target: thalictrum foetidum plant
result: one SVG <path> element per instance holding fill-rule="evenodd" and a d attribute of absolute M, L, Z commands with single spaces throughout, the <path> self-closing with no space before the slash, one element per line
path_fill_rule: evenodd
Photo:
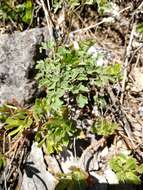
<path fill-rule="evenodd" d="M 128 156 L 123 154 L 119 154 L 119 155 L 113 157 L 109 162 L 111 168 L 116 174 L 118 178 L 121 183 L 138 184 L 142 183 L 140 178 L 143 173 L 143 164 L 139 165 L 138 164 L 136 159 L 131 156 Z"/>
<path fill-rule="evenodd" d="M 36 67 L 38 73 L 36 78 L 39 82 L 39 87 L 43 87 L 43 88 L 47 89 L 47 93 L 46 102 L 50 111 L 52 112 L 60 110 L 63 105 L 65 105 L 66 101 L 64 97 L 67 96 L 70 100 L 71 96 L 75 101 L 78 107 L 82 108 L 89 103 L 89 99 L 90 93 L 92 88 L 101 88 L 111 83 L 116 83 L 121 77 L 121 68 L 120 64 L 117 64 L 105 66 L 100 66 L 96 65 L 96 60 L 93 56 L 88 54 L 87 51 L 89 47 L 89 43 L 81 43 L 79 49 L 75 50 L 72 46 L 70 47 L 61 46 L 57 47 L 53 45 L 51 52 L 53 52 L 51 56 L 44 60 L 39 61 Z"/>

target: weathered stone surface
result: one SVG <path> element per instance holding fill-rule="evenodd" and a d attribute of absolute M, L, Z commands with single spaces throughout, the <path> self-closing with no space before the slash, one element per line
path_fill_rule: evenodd
<path fill-rule="evenodd" d="M 24 168 L 24 173 L 23 178 L 22 185 L 20 189 L 21 190 L 54 190 L 57 183 L 57 181 L 52 174 L 51 174 L 46 170 L 46 166 L 44 162 L 42 149 L 37 147 L 37 143 L 34 143 L 32 146 L 32 147 L 31 151 Z"/>
<path fill-rule="evenodd" d="M 48 36 L 47 31 L 48 31 L 46 27 L 44 28 L 36 28 L 28 31 L 20 32 L 16 32 L 13 34 L 8 34 L 0 35 L 0 104 L 2 104 L 6 101 L 11 101 L 12 99 L 16 99 L 19 103 L 23 103 L 31 99 L 34 94 L 36 90 L 36 85 L 34 79 L 33 81 L 34 75 L 34 69 L 33 69 L 38 55 L 37 53 L 38 47 L 43 40 Z"/>

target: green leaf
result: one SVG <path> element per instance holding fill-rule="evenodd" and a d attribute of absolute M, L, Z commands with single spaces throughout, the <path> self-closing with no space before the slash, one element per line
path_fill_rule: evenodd
<path fill-rule="evenodd" d="M 88 98 L 87 97 L 82 95 L 81 93 L 79 96 L 77 96 L 76 100 L 79 107 L 82 108 L 88 103 Z"/>
<path fill-rule="evenodd" d="M 97 120 L 94 124 L 92 128 L 92 130 L 93 132 L 99 134 L 97 135 L 109 136 L 115 133 L 115 132 L 118 127 L 118 126 L 117 124 L 107 120 L 107 119 L 102 118 L 98 120 Z"/>
<path fill-rule="evenodd" d="M 80 5 L 80 4 L 79 0 L 69 0 L 68 2 L 71 8 L 75 8 L 76 6 Z"/>
<path fill-rule="evenodd" d="M 102 15 L 104 15 L 104 12 L 108 9 L 110 8 L 112 11 L 110 3 L 109 4 L 108 0 L 96 0 L 96 1 L 98 5 L 98 12 Z"/>
<path fill-rule="evenodd" d="M 54 149 L 55 145 L 53 140 L 49 138 L 48 140 L 47 138 L 47 152 L 50 154 L 54 152 Z"/>
<path fill-rule="evenodd" d="M 26 9 L 31 9 L 33 5 L 32 4 L 32 0 L 27 0 L 24 4 L 24 5 Z"/>
<path fill-rule="evenodd" d="M 122 165 L 118 162 L 118 158 L 114 157 L 109 161 L 111 162 L 109 162 L 111 169 L 112 167 L 112 170 L 118 173 L 119 172 L 122 170 Z"/>
<path fill-rule="evenodd" d="M 84 92 L 89 92 L 89 91 L 88 87 L 85 86 L 81 84 L 79 84 L 79 90 L 81 93 Z"/>
<path fill-rule="evenodd" d="M 106 67 L 104 72 L 110 75 L 112 75 L 117 76 L 121 71 L 121 64 L 117 64 L 117 63 L 113 65 L 111 65 Z"/>
<path fill-rule="evenodd" d="M 73 94 L 84 93 L 85 92 L 89 92 L 89 89 L 83 85 L 82 84 L 81 82 L 79 85 L 75 86 L 74 85 L 72 90 L 71 90 Z"/>
<path fill-rule="evenodd" d="M 88 178 L 88 174 L 80 169 L 78 168 L 73 167 L 72 169 L 71 167 L 71 172 L 70 172 L 66 174 L 61 174 L 57 176 L 59 181 L 59 183 L 57 184 L 55 189 L 58 190 L 63 190 L 67 189 L 72 190 L 85 190 L 87 187 L 86 179 Z"/>
<path fill-rule="evenodd" d="M 33 7 L 32 2 L 31 0 L 28 0 L 23 4 L 25 8 L 25 13 L 23 17 L 22 16 L 22 21 L 28 24 L 29 24 L 32 18 Z"/>
<path fill-rule="evenodd" d="M 22 120 L 17 119 L 17 120 L 12 118 L 8 118 L 5 123 L 6 123 L 5 129 L 11 129 L 18 126 L 23 125 L 24 125 L 24 121 Z"/>
<path fill-rule="evenodd" d="M 7 135 L 10 136 L 14 136 L 17 137 L 14 135 L 18 135 L 17 136 L 21 134 L 23 131 L 23 126 L 20 125 L 20 126 L 13 130 Z"/>
<path fill-rule="evenodd" d="M 143 33 L 143 21 L 141 24 L 140 22 L 137 26 L 137 32 L 142 33 Z"/>
<path fill-rule="evenodd" d="M 89 5 L 93 5 L 95 2 L 95 0 L 86 0 L 85 3 L 85 4 Z"/>
<path fill-rule="evenodd" d="M 94 84 L 98 87 L 102 87 L 103 85 L 103 84 L 102 80 L 98 79 L 96 80 L 94 80 Z M 93 81 L 90 82 L 92 82 L 91 85 L 93 84 Z"/>
<path fill-rule="evenodd" d="M 113 157 L 109 162 L 111 168 L 116 174 L 119 180 L 120 181 L 125 183 L 129 183 L 138 184 L 141 182 L 138 169 L 137 163 L 136 159 L 130 156 L 127 156 L 123 154 L 119 154 L 119 155 Z"/>
<path fill-rule="evenodd" d="M 63 101 L 58 98 L 59 97 L 54 97 L 51 103 L 52 105 L 53 110 L 58 111 L 56 110 L 60 110 L 63 104 Z"/>
<path fill-rule="evenodd" d="M 24 16 L 22 17 L 22 21 L 28 24 L 29 24 L 32 18 L 32 10 L 26 10 L 26 12 Z"/>
<path fill-rule="evenodd" d="M 136 170 L 136 160 L 133 158 L 128 158 L 127 162 L 126 163 L 126 169 L 129 170 L 127 169 L 132 170 Z"/>
<path fill-rule="evenodd" d="M 60 179 L 59 183 L 56 185 L 55 190 L 63 190 L 67 189 L 70 185 L 71 181 L 70 179 Z"/>
<path fill-rule="evenodd" d="M 34 118 L 37 124 L 38 124 L 38 123 L 46 111 L 44 110 L 44 106 L 42 101 L 40 99 L 36 99 L 35 102 L 34 106 L 32 107 L 33 115 Z M 45 104 L 45 101 L 44 102 Z"/>
<path fill-rule="evenodd" d="M 137 166 L 139 167 L 137 169 L 138 173 L 143 174 L 143 164 L 139 165 L 141 166 Z"/>
<path fill-rule="evenodd" d="M 55 94 L 59 97 L 62 97 L 65 93 L 67 89 L 67 88 L 62 89 L 64 88 L 59 88 L 58 90 L 57 88 L 57 93 Z"/>
<path fill-rule="evenodd" d="M 28 118 L 25 120 L 24 129 L 30 128 L 33 122 L 32 118 L 28 117 L 30 118 Z"/>
<path fill-rule="evenodd" d="M 126 182 L 136 184 L 140 184 L 141 182 L 140 178 L 135 174 L 131 172 L 127 172 L 126 175 Z"/>

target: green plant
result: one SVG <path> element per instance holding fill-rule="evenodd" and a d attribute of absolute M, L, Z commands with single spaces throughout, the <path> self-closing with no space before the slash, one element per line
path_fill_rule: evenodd
<path fill-rule="evenodd" d="M 48 115 L 45 99 L 39 100 L 41 99 L 37 99 L 32 107 L 28 109 L 14 106 L 12 105 L 4 105 L 4 106 L 0 108 L 0 119 L 3 124 L 3 128 L 7 130 L 7 134 L 13 138 L 19 137 L 21 134 L 25 134 L 27 130 L 33 130 L 34 128 L 38 128 L 37 129 L 35 133 L 35 140 L 38 141 L 39 145 L 40 146 L 44 145 L 47 149 L 47 153 L 52 154 L 50 153 L 58 152 L 62 151 L 63 147 L 67 147 L 70 141 L 74 135 L 77 135 L 77 129 L 76 129 L 74 124 L 72 121 L 68 120 L 68 110 L 65 108 L 61 109 L 61 111 L 57 114 L 62 114 L 60 115 L 51 115 L 53 116 Z"/>
<path fill-rule="evenodd" d="M 48 110 L 45 98 L 41 99 L 37 99 L 35 100 L 35 104 L 33 106 L 31 110 L 33 115 L 33 117 L 37 125 L 39 125 L 39 123 L 42 123 L 47 121 L 48 117 L 48 115 L 47 110 Z"/>
<path fill-rule="evenodd" d="M 80 50 L 75 50 L 72 46 L 68 48 L 64 46 L 57 47 L 53 46 L 52 50 L 53 52 L 51 56 L 44 60 L 39 61 L 36 67 L 38 73 L 36 78 L 39 82 L 39 86 L 47 89 L 47 93 L 46 102 L 48 108 L 50 112 L 59 111 L 64 104 L 65 106 L 65 100 L 64 96 L 72 97 L 80 108 L 83 108 L 89 101 L 89 96 L 91 88 L 100 88 L 105 86 L 111 83 L 116 83 L 120 78 L 120 72 L 121 68 L 120 64 L 111 65 L 107 66 L 96 66 L 96 59 L 92 56 L 87 53 L 89 47 L 89 43 L 85 42 L 80 44 Z"/>
<path fill-rule="evenodd" d="M 130 183 L 137 184 L 141 183 L 140 176 L 143 172 L 143 164 L 139 166 L 135 158 L 131 157 L 132 156 L 127 156 L 123 154 L 118 154 L 120 155 L 115 156 L 111 159 L 109 163 L 111 168 L 116 174 L 120 182 L 125 183 Z"/>
<path fill-rule="evenodd" d="M 92 132 L 98 134 L 98 135 L 109 136 L 113 134 L 114 134 L 118 127 L 118 125 L 116 123 L 112 122 L 111 121 L 104 118 L 99 118 L 94 124 L 92 128 Z"/>
<path fill-rule="evenodd" d="M 37 131 L 35 133 L 35 138 L 38 142 L 40 147 L 42 145 L 46 147 L 48 153 L 60 152 L 64 147 L 68 146 L 70 141 L 73 137 L 78 135 L 78 131 L 75 126 L 73 122 L 68 119 L 70 110 L 67 109 L 68 105 L 68 99 L 73 98 L 75 102 L 73 103 L 81 108 L 89 104 L 90 91 L 94 88 L 94 89 L 103 87 L 111 83 L 117 82 L 120 76 L 120 65 L 116 64 L 113 66 L 108 66 L 100 67 L 96 65 L 96 60 L 90 55 L 88 55 L 87 51 L 89 47 L 89 42 L 85 42 L 80 44 L 80 48 L 77 52 L 72 46 L 68 48 L 64 46 L 56 47 L 53 42 L 49 42 L 46 46 L 44 43 L 44 49 L 49 47 L 53 50 L 49 53 L 49 57 L 45 60 L 40 61 L 37 66 L 38 71 L 37 78 L 41 87 L 46 88 L 47 96 L 41 100 L 37 99 L 32 107 L 28 109 L 26 108 L 17 107 L 12 105 L 5 105 L 0 108 L 0 119 L 4 124 L 4 128 L 6 129 L 9 136 L 15 137 L 19 136 L 27 131 L 37 127 Z M 101 131 L 106 131 L 106 133 L 100 132 L 100 134 L 105 135 L 110 135 L 114 127 L 113 123 L 110 130 L 109 126 L 108 128 L 109 123 L 103 123 Z M 106 129 L 103 128 L 107 127 Z"/>
<path fill-rule="evenodd" d="M 0 4 L 0 18 L 6 21 L 10 21 L 12 20 L 17 22 L 29 24 L 32 18 L 33 6 L 33 1 L 31 0 L 27 0 L 21 4 L 19 4 L 15 1 L 7 0 L 9 1 L 2 0 L 2 2 Z"/>
<path fill-rule="evenodd" d="M 102 95 L 96 95 L 93 97 L 95 104 L 95 106 L 96 104 L 98 108 L 104 109 L 106 107 L 107 103 L 105 99 L 104 94 L 100 94 Z"/>
<path fill-rule="evenodd" d="M 104 12 L 107 10 L 112 8 L 110 3 L 109 0 L 96 0 L 98 7 L 98 12 L 102 15 L 104 15 Z"/>
<path fill-rule="evenodd" d="M 45 97 L 41 100 L 37 99 L 33 107 L 32 106 L 33 118 L 34 118 L 36 123 L 39 127 L 35 135 L 35 139 L 38 143 L 39 146 L 44 146 L 48 154 L 54 153 L 56 152 L 57 153 L 63 150 L 64 147 L 67 147 L 70 141 L 77 133 L 78 132 L 73 122 L 68 119 L 68 109 L 65 107 L 62 108 L 59 112 L 54 115 L 48 115 L 47 109 L 48 110 Z"/>
<path fill-rule="evenodd" d="M 55 13 L 56 11 L 57 13 L 57 10 L 61 9 L 63 5 L 66 2 L 67 5 L 69 9 L 74 9 L 79 6 L 79 7 L 82 6 L 89 5 L 93 5 L 97 4 L 98 8 L 98 12 L 101 14 L 104 14 L 104 11 L 110 7 L 110 4 L 108 0 L 71 0 L 67 1 L 62 0 L 58 1 L 60 0 L 54 0 L 53 3 L 52 7 Z"/>
<path fill-rule="evenodd" d="M 9 136 L 16 137 L 22 134 L 26 129 L 30 128 L 33 122 L 33 117 L 32 119 L 31 111 L 27 109 L 21 108 L 17 108 L 16 106 L 8 105 L 4 105 L 4 106 L 0 108 L 1 117 L 1 121 L 3 121 L 4 125 L 4 127 L 7 131 Z"/>
<path fill-rule="evenodd" d="M 82 190 L 86 189 L 87 185 L 86 181 L 88 177 L 88 174 L 80 169 L 78 168 L 73 168 L 71 169 L 72 171 L 66 174 L 59 174 L 58 177 L 59 182 L 56 187 L 55 190 L 66 190 L 64 189 L 71 190 Z"/>
<path fill-rule="evenodd" d="M 55 153 L 55 152 L 58 153 L 63 150 L 63 148 L 68 146 L 69 142 L 73 136 L 74 136 L 77 131 L 73 123 L 66 119 L 61 116 L 55 116 L 53 117 L 52 117 L 41 127 L 40 128 L 36 134 L 35 138 L 37 142 L 38 140 L 39 146 L 44 145 L 46 148 L 48 154 Z"/>

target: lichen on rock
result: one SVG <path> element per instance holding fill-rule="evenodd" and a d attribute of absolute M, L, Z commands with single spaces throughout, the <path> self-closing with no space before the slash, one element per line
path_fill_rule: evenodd
<path fill-rule="evenodd" d="M 32 99 L 35 93 L 36 93 L 37 87 L 36 83 L 34 79 L 35 74 L 35 70 L 34 69 L 37 58 L 39 56 L 37 50 L 42 41 L 44 41 L 48 36 L 46 27 L 42 28 L 37 28 L 30 30 L 22 32 L 16 32 L 12 34 L 6 34 L 0 35 L 0 102 L 1 106 L 4 102 L 10 102 L 14 99 L 21 104 L 23 104 L 28 101 Z"/>

